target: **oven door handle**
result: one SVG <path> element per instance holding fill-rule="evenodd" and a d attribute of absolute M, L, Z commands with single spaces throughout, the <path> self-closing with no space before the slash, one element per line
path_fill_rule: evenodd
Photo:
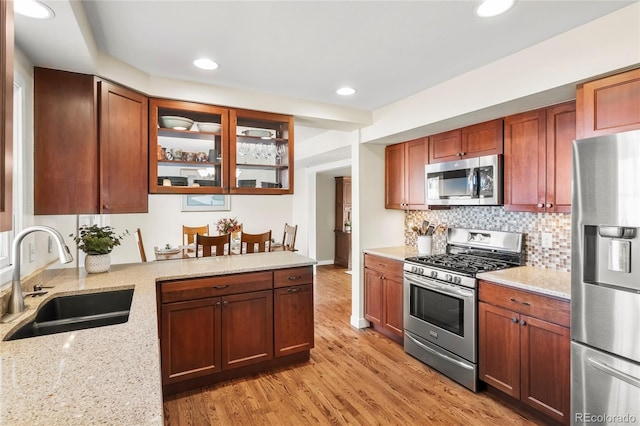
<path fill-rule="evenodd" d="M 604 362 L 591 357 L 590 356 L 587 360 L 589 364 L 598 369 L 609 375 L 617 378 L 620 380 L 624 381 L 633 386 L 640 388 L 640 379 L 619 370 L 612 367 L 608 365 Z"/>
<path fill-rule="evenodd" d="M 440 353 L 429 347 L 423 344 L 405 332 L 405 337 L 409 338 L 410 340 L 423 349 L 435 355 L 444 359 L 449 362 L 457 365 L 465 369 L 469 370 L 473 370 L 473 366 L 467 364 L 452 358 L 444 354 Z"/>
<path fill-rule="evenodd" d="M 417 279 L 410 277 L 404 277 L 410 282 L 412 282 L 419 286 L 427 288 L 441 293 L 450 295 L 454 295 L 466 298 L 473 298 L 474 294 L 472 291 L 469 291 L 452 287 L 451 286 L 438 284 L 424 279 Z"/>

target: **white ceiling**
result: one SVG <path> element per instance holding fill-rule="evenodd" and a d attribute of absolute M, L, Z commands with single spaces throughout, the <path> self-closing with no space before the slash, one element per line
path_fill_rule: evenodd
<path fill-rule="evenodd" d="M 54 20 L 42 21 L 16 16 L 16 43 L 35 65 L 84 72 L 96 72 L 95 48 L 153 76 L 172 78 L 365 110 L 375 110 L 619 9 L 635 1 L 592 0 L 536 1 L 518 0 L 514 8 L 503 16 L 481 20 L 472 13 L 478 1 L 205 1 L 43 0 L 57 13 Z M 214 71 L 197 70 L 191 62 L 201 55 L 219 62 L 220 68 Z M 353 97 L 339 97 L 334 91 L 343 84 L 352 86 L 359 91 Z"/>

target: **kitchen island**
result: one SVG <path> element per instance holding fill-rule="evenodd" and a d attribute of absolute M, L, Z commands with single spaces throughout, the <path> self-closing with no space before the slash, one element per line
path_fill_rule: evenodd
<path fill-rule="evenodd" d="M 11 323 L 0 325 L 0 335 L 3 339 L 15 329 L 34 318 L 38 306 L 57 295 L 134 288 L 129 320 L 122 324 L 1 342 L 0 354 L 0 424 L 13 425 L 66 424 L 163 424 L 163 411 L 156 289 L 156 282 L 240 273 L 283 269 L 314 265 L 315 261 L 299 254 L 284 251 L 280 252 L 190 259 L 112 266 L 109 273 L 88 274 L 82 269 L 62 269 L 45 271 L 34 279 L 36 284 L 52 287 L 45 296 L 25 299 L 27 309 L 19 319 Z"/>

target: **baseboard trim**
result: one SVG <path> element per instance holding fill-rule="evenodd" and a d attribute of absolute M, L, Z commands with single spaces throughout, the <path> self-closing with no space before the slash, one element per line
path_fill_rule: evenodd
<path fill-rule="evenodd" d="M 334 264 L 334 261 L 332 260 L 318 260 L 317 263 L 318 266 L 325 265 L 330 265 Z"/>
<path fill-rule="evenodd" d="M 353 316 L 350 318 L 350 322 L 352 326 L 357 328 L 360 329 L 364 328 L 368 328 L 370 325 L 369 321 L 364 318 L 358 318 Z"/>

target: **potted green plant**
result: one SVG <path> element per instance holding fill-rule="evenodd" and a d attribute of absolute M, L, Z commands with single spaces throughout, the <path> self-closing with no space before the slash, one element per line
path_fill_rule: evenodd
<path fill-rule="evenodd" d="M 114 247 L 120 245 L 121 240 L 130 233 L 126 230 L 118 235 L 112 227 L 108 226 L 101 227 L 97 225 L 90 226 L 84 225 L 79 228 L 79 232 L 77 236 L 72 234 L 70 235 L 77 244 L 78 248 L 86 253 L 85 262 L 85 268 L 88 273 L 94 273 L 105 272 L 109 270 L 111 261 L 110 254 Z"/>

